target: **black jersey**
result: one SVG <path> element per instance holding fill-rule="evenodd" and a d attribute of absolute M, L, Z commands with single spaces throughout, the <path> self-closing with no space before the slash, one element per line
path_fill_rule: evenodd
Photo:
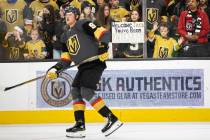
<path fill-rule="evenodd" d="M 99 42 L 105 42 L 108 44 L 109 40 L 110 42 L 110 37 L 108 32 L 105 28 L 96 26 L 95 24 L 87 20 L 78 20 L 74 26 L 75 27 L 70 28 L 64 33 L 61 41 L 67 45 L 64 45 L 62 50 L 63 52 L 62 56 L 61 54 L 61 59 L 68 59 L 78 64 L 88 59 L 98 55 L 99 53 Z"/>

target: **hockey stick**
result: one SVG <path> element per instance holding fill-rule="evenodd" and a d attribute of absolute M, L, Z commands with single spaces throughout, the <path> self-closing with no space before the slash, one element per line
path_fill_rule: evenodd
<path fill-rule="evenodd" d="M 3 90 L 6 91 L 7 91 L 20 86 L 23 85 L 27 84 L 40 79 L 44 78 L 46 75 L 42 75 L 42 76 L 37 77 L 23 82 L 9 87 L 7 87 Z M 69 68 L 71 68 L 78 65 L 71 65 L 71 66 L 67 68 L 68 69 Z M 66 69 L 65 69 L 61 71 L 58 73 L 65 71 Z"/>
<path fill-rule="evenodd" d="M 42 76 L 37 77 L 23 82 L 9 87 L 7 87 L 3 90 L 6 91 L 7 91 L 20 86 L 27 84 L 40 79 L 44 78 L 46 75 L 42 75 Z M 77 65 L 71 65 L 73 66 L 69 67 L 70 68 L 75 66 Z"/>
<path fill-rule="evenodd" d="M 4 90 L 4 92 L 12 89 L 20 86 L 23 85 L 27 84 L 40 79 L 44 78 L 46 75 L 42 75 L 42 76 L 37 77 L 23 82 L 9 87 L 4 88 L 3 92 Z M 78 64 L 76 64 L 72 65 L 67 68 L 60 71 L 59 72 L 59 73 L 65 71 L 67 69 L 80 65 L 84 63 L 92 61 L 98 59 L 98 56 L 94 56 L 92 57 L 87 59 L 83 61 Z"/>
<path fill-rule="evenodd" d="M 7 87 L 3 90 L 6 91 L 7 91 L 20 86 L 23 85 L 30 83 L 37 80 L 45 77 L 45 75 L 44 75 L 37 77 L 23 82 L 9 87 Z"/>

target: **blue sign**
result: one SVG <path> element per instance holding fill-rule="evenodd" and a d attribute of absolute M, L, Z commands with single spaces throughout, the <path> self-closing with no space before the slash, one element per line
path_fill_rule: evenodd
<path fill-rule="evenodd" d="M 106 70 L 103 74 L 98 86 L 96 93 L 103 98 L 108 106 L 113 107 L 149 107 L 172 106 L 204 106 L 204 74 L 203 70 L 199 69 L 154 69 L 152 70 Z M 38 81 L 37 88 L 38 92 L 37 101 L 37 107 L 51 107 L 56 106 L 54 107 L 70 106 L 71 102 L 70 89 L 71 91 L 71 83 L 77 71 L 70 71 L 72 70 L 66 72 L 65 76 L 63 76 L 63 80 L 60 80 L 58 84 L 54 81 L 49 82 L 45 82 L 51 85 L 47 85 L 43 86 L 43 81 Z M 48 93 L 43 93 L 43 91 L 48 91 Z M 62 99 L 62 103 L 58 101 Z M 70 80 L 66 79 L 70 78 Z M 48 97 L 44 97 L 48 95 Z M 53 100 L 48 98 L 52 98 Z M 49 103 L 52 102 L 52 104 Z"/>

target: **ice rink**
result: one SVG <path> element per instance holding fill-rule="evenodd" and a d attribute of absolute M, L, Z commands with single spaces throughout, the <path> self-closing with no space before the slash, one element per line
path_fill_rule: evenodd
<path fill-rule="evenodd" d="M 104 124 L 102 123 L 87 123 L 86 126 L 86 138 L 82 138 L 85 140 L 210 140 L 210 123 L 126 123 L 117 131 L 108 137 L 104 137 L 104 136 L 100 131 Z M 34 125 L 0 125 L 0 140 L 68 140 L 73 138 L 65 138 L 65 129 L 73 125 L 74 124 L 36 124 Z M 77 137 L 73 139 L 78 139 Z"/>

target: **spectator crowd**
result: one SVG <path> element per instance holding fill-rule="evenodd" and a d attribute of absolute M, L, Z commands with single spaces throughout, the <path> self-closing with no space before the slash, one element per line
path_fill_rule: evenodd
<path fill-rule="evenodd" d="M 61 46 L 63 45 L 60 40 L 64 31 L 69 29 L 65 22 L 65 17 L 64 12 L 66 7 L 70 5 L 76 7 L 80 10 L 80 19 L 85 19 L 90 20 L 99 25 L 104 27 L 111 32 L 112 26 L 112 22 L 145 22 L 146 33 L 145 38 L 145 45 L 140 43 L 132 44 L 134 43 L 112 43 L 113 58 L 143 58 L 143 56 L 150 58 L 192 57 L 210 57 L 210 27 L 209 23 L 210 15 L 210 0 L 129 0 L 0 0 L 0 60 L 17 60 L 52 59 L 59 59 L 61 54 Z"/>

